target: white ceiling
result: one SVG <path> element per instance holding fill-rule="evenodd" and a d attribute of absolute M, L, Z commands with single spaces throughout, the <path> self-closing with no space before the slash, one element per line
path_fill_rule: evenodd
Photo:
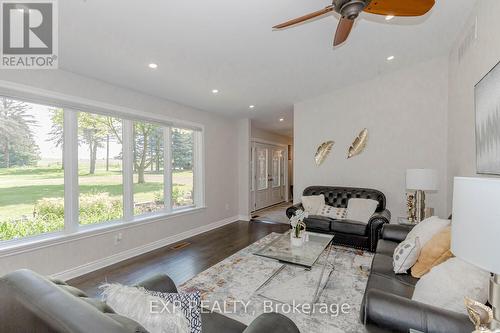
<path fill-rule="evenodd" d="M 60 14 L 60 68 L 208 111 L 243 117 L 253 117 L 257 125 L 265 129 L 279 129 L 281 133 L 289 132 L 292 125 L 292 111 L 294 103 L 346 85 L 371 78 L 379 74 L 447 53 L 463 24 L 477 0 L 438 0 L 433 10 L 423 18 L 396 18 L 389 22 L 378 16 L 365 14 L 358 21 L 347 43 L 334 50 L 331 44 L 338 18 L 334 15 L 284 31 L 271 31 L 273 25 L 328 5 L 329 1 L 313 0 L 212 0 L 208 1 L 164 0 L 65 0 L 59 2 Z M 153 71 L 146 66 L 152 61 L 160 67 Z M 385 60 L 390 54 L 396 57 L 391 63 Z M 210 92 L 215 88 L 221 91 L 216 96 Z M 248 109 L 249 104 L 257 105 L 252 111 Z M 286 121 L 279 123 L 279 117 L 284 117 Z"/>

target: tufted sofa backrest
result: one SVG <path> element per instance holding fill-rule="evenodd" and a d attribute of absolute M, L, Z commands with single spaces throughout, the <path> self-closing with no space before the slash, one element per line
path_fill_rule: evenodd
<path fill-rule="evenodd" d="M 379 203 L 376 211 L 379 212 L 384 210 L 386 206 L 386 199 L 384 194 L 377 190 L 364 188 L 344 187 L 322 186 L 309 186 L 303 192 L 303 196 L 318 195 L 323 194 L 325 197 L 325 203 L 331 206 L 342 208 L 347 207 L 348 200 L 351 198 L 357 198 L 372 199 L 378 201 Z"/>

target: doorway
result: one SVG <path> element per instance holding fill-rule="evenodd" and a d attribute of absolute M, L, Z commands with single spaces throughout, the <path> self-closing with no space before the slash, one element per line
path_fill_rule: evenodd
<path fill-rule="evenodd" d="M 288 151 L 287 146 L 281 146 L 265 143 L 253 142 L 251 156 L 251 181 L 252 203 L 252 211 L 258 210 L 278 204 L 283 202 L 288 201 Z"/>

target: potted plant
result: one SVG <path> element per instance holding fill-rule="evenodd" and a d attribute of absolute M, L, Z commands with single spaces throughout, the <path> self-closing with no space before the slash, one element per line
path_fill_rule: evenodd
<path fill-rule="evenodd" d="M 304 240 L 304 234 L 306 229 L 306 225 L 303 221 L 307 216 L 308 218 L 308 213 L 301 210 L 297 210 L 294 215 L 290 218 L 290 223 L 292 227 L 292 231 L 290 234 L 291 238 L 291 242 L 293 246 L 300 246 L 303 244 Z"/>

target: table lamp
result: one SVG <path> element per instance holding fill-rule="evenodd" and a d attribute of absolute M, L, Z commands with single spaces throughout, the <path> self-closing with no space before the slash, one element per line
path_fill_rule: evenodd
<path fill-rule="evenodd" d="M 408 169 L 406 172 L 406 189 L 416 191 L 415 196 L 415 214 L 416 222 L 420 222 L 424 219 L 425 211 L 425 191 L 436 191 L 438 184 L 437 175 L 437 171 L 432 169 Z"/>
<path fill-rule="evenodd" d="M 500 329 L 500 212 L 500 179 L 484 178 L 470 178 L 458 177 L 454 179 L 452 226 L 451 250 L 454 255 L 469 263 L 494 274 L 490 281 L 489 296 L 489 301 L 493 309 L 493 320 L 491 328 L 495 330 Z"/>

